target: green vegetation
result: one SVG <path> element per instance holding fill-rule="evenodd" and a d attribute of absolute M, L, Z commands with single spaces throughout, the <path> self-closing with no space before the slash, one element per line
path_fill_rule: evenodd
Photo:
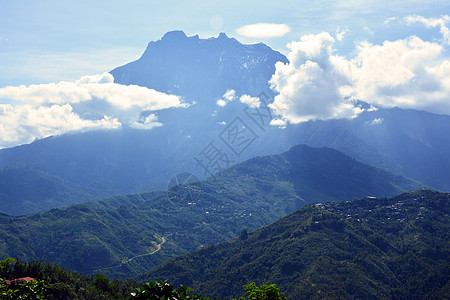
<path fill-rule="evenodd" d="M 428 190 L 415 191 L 390 198 L 367 198 L 346 202 L 309 205 L 269 225 L 249 233 L 246 239 L 237 237 L 229 241 L 203 248 L 190 254 L 169 260 L 151 271 L 138 277 L 140 281 L 156 277 L 163 277 L 176 284 L 185 284 L 204 294 L 227 299 L 238 296 L 239 282 L 274 283 L 288 299 L 329 299 L 344 298 L 383 299 L 445 299 L 450 297 L 450 268 L 448 262 L 450 255 L 449 233 L 450 193 L 441 193 Z"/>
<path fill-rule="evenodd" d="M 90 299 L 125 299 L 140 286 L 134 281 L 123 281 L 115 280 L 111 281 L 102 274 L 92 275 L 89 276 L 66 270 L 58 265 L 40 261 L 32 261 L 23 263 L 15 259 L 7 258 L 0 262 L 0 278 L 3 278 L 0 283 L 0 293 L 3 299 Z M 36 280 L 23 283 L 9 284 L 6 279 L 10 280 L 25 277 L 30 277 Z"/>
<path fill-rule="evenodd" d="M 153 300 L 160 300 L 158 299 L 167 300 L 210 300 L 210 298 L 195 294 L 190 293 L 193 290 L 182 285 L 178 288 L 174 289 L 174 286 L 169 284 L 165 281 L 158 280 L 157 278 L 156 282 L 147 283 L 139 288 L 136 292 L 131 293 L 131 299 L 135 299 L 146 300 L 146 299 Z"/>
<path fill-rule="evenodd" d="M 156 282 L 149 282 L 139 287 L 135 281 L 128 281 L 110 280 L 102 274 L 93 275 L 89 276 L 66 270 L 57 265 L 53 265 L 47 262 L 35 261 L 27 263 L 22 263 L 15 259 L 7 258 L 0 262 L 0 293 L 1 299 L 9 300 L 24 299 L 36 300 L 41 299 L 97 299 L 160 300 L 213 300 L 198 294 L 192 293 L 192 289 L 182 285 L 177 288 L 167 282 L 156 279 Z M 248 300 L 286 300 L 275 284 L 263 285 L 259 287 L 253 283 L 244 286 Z M 3 278 L 15 278 L 16 280 L 7 281 Z M 30 281 L 24 281 L 24 276 Z M 242 296 L 239 300 L 247 299 Z"/>
<path fill-rule="evenodd" d="M 8 300 L 28 299 L 33 300 L 45 299 L 46 286 L 44 286 L 43 281 L 36 280 L 15 284 L 12 286 L 2 279 L 0 279 L 0 293 L 1 299 Z"/>
<path fill-rule="evenodd" d="M 5 299 L 19 299 L 17 295 L 25 295 L 23 299 L 115 299 L 211 299 L 194 293 L 187 285 L 203 295 L 225 299 L 253 300 L 362 298 L 379 299 L 445 299 L 450 297 L 450 268 L 447 261 L 450 256 L 450 246 L 448 242 L 450 205 L 450 193 L 443 193 L 427 190 L 420 190 L 389 198 L 375 198 L 371 197 L 339 203 L 331 202 L 309 205 L 271 224 L 254 231 L 242 229 L 236 237 L 220 244 L 205 247 L 190 254 L 168 260 L 151 271 L 136 277 L 136 281 L 111 280 L 101 273 L 86 275 L 64 269 L 58 265 L 36 260 L 24 263 L 8 258 L 0 262 L 0 292 Z M 30 276 L 37 280 L 13 286 L 6 281 Z M 136 282 L 148 282 L 154 278 L 165 278 L 141 286 Z M 250 283 L 244 286 L 245 293 L 242 297 L 242 284 Z M 98 204 L 113 207 L 114 203 Z"/>
<path fill-rule="evenodd" d="M 48 259 L 72 270 L 88 274 L 102 273 L 111 278 L 124 278 L 145 272 L 169 258 L 241 235 L 242 240 L 247 239 L 243 229 L 254 230 L 294 211 L 306 204 L 322 201 L 340 201 L 368 195 L 383 196 L 394 195 L 416 183 L 360 163 L 334 150 L 324 148 L 320 149 L 298 146 L 284 154 L 255 158 L 229 169 L 217 177 L 217 181 L 210 180 L 188 186 L 177 186 L 169 192 L 156 192 L 118 197 L 103 201 L 86 203 L 26 216 L 14 217 L 0 214 L 0 257 L 16 257 L 23 261 L 38 259 Z"/>
<path fill-rule="evenodd" d="M 245 292 L 246 290 L 245 295 L 247 298 L 243 297 L 241 297 L 237 300 L 287 300 L 285 296 L 281 294 L 279 288 L 274 284 L 263 284 L 263 285 L 259 287 L 253 282 L 253 283 L 244 286 Z"/>

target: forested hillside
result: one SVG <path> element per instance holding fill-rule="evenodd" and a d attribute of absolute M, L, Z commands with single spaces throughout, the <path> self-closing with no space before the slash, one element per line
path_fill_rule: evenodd
<path fill-rule="evenodd" d="M 339 203 L 325 203 L 310 205 L 271 224 L 252 232 L 243 231 L 240 236 L 223 243 L 207 247 L 190 254 L 172 259 L 138 278 L 144 280 L 157 277 L 194 287 L 199 292 L 227 299 L 236 295 L 237 284 L 243 282 L 276 283 L 288 299 L 335 299 L 339 298 L 386 299 L 447 299 L 450 295 L 450 269 L 448 263 L 450 252 L 448 237 L 449 232 L 450 194 L 420 189 L 391 198 L 367 198 Z"/>
<path fill-rule="evenodd" d="M 102 272 L 109 276 L 121 278 L 149 270 L 169 258 L 229 239 L 239 234 L 243 229 L 254 230 L 294 211 L 306 204 L 327 201 L 340 201 L 367 196 L 389 196 L 421 186 L 420 184 L 358 162 L 332 149 L 317 149 L 304 146 L 298 146 L 283 154 L 256 158 L 232 167 L 213 179 L 188 185 L 174 186 L 169 192 L 157 192 L 119 197 L 103 201 L 82 204 L 21 217 L 0 216 L 0 255 L 14 257 L 24 260 L 39 259 L 48 259 L 53 262 L 58 261 L 62 266 L 84 273 Z"/>

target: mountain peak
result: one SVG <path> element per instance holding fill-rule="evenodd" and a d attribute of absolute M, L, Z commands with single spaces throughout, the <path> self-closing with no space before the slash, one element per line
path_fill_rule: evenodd
<path fill-rule="evenodd" d="M 221 96 L 228 90 L 233 89 L 237 93 L 258 94 L 262 91 L 268 94 L 272 93 L 268 82 L 275 71 L 275 65 L 276 61 L 288 62 L 285 56 L 267 46 L 263 47 L 243 44 L 235 39 L 228 36 L 223 32 L 216 37 L 201 39 L 198 35 L 188 36 L 181 30 L 167 32 L 160 40 L 150 42 L 147 48 L 139 60 L 117 68 L 111 71 L 115 82 L 123 84 L 132 84 L 144 86 L 164 92 L 195 98 L 213 99 Z M 215 101 L 208 101 L 210 105 L 216 106 Z"/>
<path fill-rule="evenodd" d="M 217 39 L 229 39 L 229 37 L 225 34 L 227 33 L 221 32 L 218 37 Z"/>
<path fill-rule="evenodd" d="M 162 38 L 162 40 L 176 40 L 183 39 L 187 38 L 186 34 L 183 31 L 179 30 L 173 30 L 175 31 L 170 31 L 165 34 Z"/>

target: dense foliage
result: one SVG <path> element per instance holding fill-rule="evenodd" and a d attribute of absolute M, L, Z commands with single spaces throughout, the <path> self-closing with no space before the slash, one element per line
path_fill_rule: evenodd
<path fill-rule="evenodd" d="M 119 197 L 104 201 L 81 204 L 27 216 L 15 217 L 0 214 L 0 257 L 16 257 L 24 261 L 35 259 L 47 259 L 53 262 L 57 261 L 63 266 L 79 272 L 94 274 L 100 272 L 110 277 L 121 278 L 149 270 L 168 258 L 195 250 L 208 245 L 229 239 L 239 234 L 243 229 L 254 230 L 296 210 L 306 204 L 324 200 L 340 201 L 368 195 L 393 195 L 418 184 L 408 180 L 360 163 L 334 150 L 310 148 L 306 146 L 298 146 L 284 154 L 255 158 L 225 171 L 215 180 L 210 180 L 188 186 L 176 186 L 169 192 L 157 192 Z"/>
<path fill-rule="evenodd" d="M 245 297 L 241 297 L 237 300 L 247 300 L 245 299 L 252 300 L 287 300 L 285 296 L 281 294 L 279 288 L 274 284 L 264 284 L 259 287 L 253 282 L 253 283 L 244 286 L 245 292 Z M 232 299 L 235 300 L 237 299 Z"/>
<path fill-rule="evenodd" d="M 15 259 L 7 258 L 0 262 L 0 278 L 2 278 L 0 285 L 0 292 L 3 299 L 90 299 L 123 299 L 130 296 L 139 286 L 135 281 L 128 281 L 110 280 L 102 274 L 90 275 L 90 276 L 67 270 L 56 264 L 52 264 L 48 262 L 34 261 L 23 263 Z M 7 284 L 7 280 L 15 279 L 29 277 L 37 280 L 24 283 L 11 285 Z"/>
<path fill-rule="evenodd" d="M 166 282 L 158 279 L 140 286 L 134 281 L 128 281 L 110 280 L 102 274 L 88 276 L 64 269 L 56 264 L 52 264 L 48 262 L 34 261 L 26 263 L 22 263 L 15 259 L 7 258 L 0 262 L 0 298 L 7 300 L 28 299 L 32 300 L 45 299 L 96 299 L 161 300 L 213 300 L 208 297 L 193 293 L 191 288 L 181 285 L 177 288 Z M 238 300 L 286 300 L 275 284 L 265 284 L 259 287 L 254 282 L 244 286 L 246 297 L 242 296 Z M 27 277 L 29 281 L 22 280 Z M 9 278 L 15 280 L 5 280 Z"/>
<path fill-rule="evenodd" d="M 247 233 L 246 238 L 237 237 L 221 244 L 207 247 L 190 254 L 169 260 L 143 276 L 139 280 L 156 277 L 167 278 L 170 282 L 192 286 L 196 291 L 213 296 L 226 298 L 237 297 L 238 282 L 275 283 L 289 299 L 360 298 L 370 299 L 444 299 L 450 297 L 450 269 L 447 261 L 450 256 L 449 233 L 450 194 L 424 190 L 402 194 L 393 198 L 369 198 L 339 203 L 329 203 L 310 205 L 271 224 L 255 231 Z"/>

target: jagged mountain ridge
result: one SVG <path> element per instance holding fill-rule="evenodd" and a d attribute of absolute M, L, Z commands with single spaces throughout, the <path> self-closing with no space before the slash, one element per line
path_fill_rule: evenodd
<path fill-rule="evenodd" d="M 151 88 L 164 92 L 185 96 L 195 99 L 209 97 L 210 102 L 215 103 L 215 98 L 222 96 L 228 89 L 233 89 L 239 94 L 257 95 L 261 92 L 272 93 L 269 87 L 268 82 L 275 70 L 274 65 L 278 60 L 286 64 L 287 60 L 285 56 L 262 43 L 246 45 L 239 43 L 236 39 L 228 37 L 225 33 L 221 33 L 217 38 L 201 39 L 197 35 L 188 37 L 181 31 L 173 31 L 165 34 L 162 39 L 155 42 L 150 42 L 140 59 L 115 69 L 110 72 L 114 77 L 115 82 L 122 84 L 134 84 Z"/>

